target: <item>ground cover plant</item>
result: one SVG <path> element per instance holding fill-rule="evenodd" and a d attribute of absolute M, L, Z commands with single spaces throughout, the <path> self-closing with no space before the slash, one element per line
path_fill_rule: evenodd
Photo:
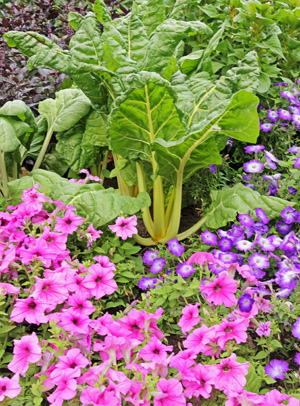
<path fill-rule="evenodd" d="M 118 290 L 116 265 L 105 255 L 94 255 L 94 246 L 104 236 L 77 214 L 73 207 L 52 200 L 37 192 L 38 184 L 23 193 L 22 203 L 1 214 L 1 296 L 10 300 L 1 300 L 1 370 L 6 372 L 1 378 L 1 403 L 12 405 L 70 404 L 95 405 L 111 404 L 118 405 L 167 405 L 174 401 L 181 405 L 237 404 L 298 405 L 299 391 L 297 365 L 299 361 L 299 330 L 298 277 L 297 232 L 286 230 L 283 225 L 297 229 L 299 213 L 290 207 L 281 211 L 282 227 L 277 226 L 280 235 L 264 236 L 272 225 L 262 209 L 256 209 L 257 223 L 247 214 L 239 214 L 239 222 L 226 231 L 218 230 L 218 235 L 205 231 L 201 236 L 203 243 L 220 248 L 213 254 L 206 252 L 196 252 L 186 257 L 184 246 L 175 239 L 168 241 L 168 251 L 145 251 L 143 260 L 157 276 L 155 281 L 142 277 L 138 286 L 144 290 L 154 287 L 138 305 L 136 300 L 122 312 L 112 315 L 105 311 L 111 295 Z M 128 218 L 120 217 L 109 229 L 124 240 L 136 233 L 137 219 L 133 216 Z M 171 322 L 177 333 L 179 326 L 184 334 L 180 350 L 169 344 L 164 333 L 165 324 Z M 274 388 L 273 383 L 284 381 L 284 394 Z M 275 278 L 261 282 L 268 267 L 268 278 L 274 273 Z M 73 255 L 76 244 L 86 244 L 86 249 L 80 249 Z M 294 363 L 283 358 L 294 353 Z M 164 270 L 166 266 L 173 266 L 177 263 L 176 269 Z M 288 331 L 291 338 L 287 343 L 284 336 Z M 234 245 L 239 253 L 247 253 L 242 256 L 232 250 Z M 289 295 L 289 302 L 281 300 Z M 165 302 L 169 301 L 171 312 Z"/>

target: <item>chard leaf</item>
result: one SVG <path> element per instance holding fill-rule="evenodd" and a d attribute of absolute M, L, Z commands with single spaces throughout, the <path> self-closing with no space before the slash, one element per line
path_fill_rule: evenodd
<path fill-rule="evenodd" d="M 255 91 L 259 84 L 260 72 L 257 53 L 254 51 L 250 51 L 252 52 L 247 53 L 243 59 L 238 62 L 238 66 L 233 68 L 229 70 L 226 74 L 230 79 L 232 83 L 237 83 L 236 90 L 244 89 L 250 91 Z"/>
<path fill-rule="evenodd" d="M 160 77 L 157 73 L 143 72 L 142 73 L 131 77 L 131 83 L 132 91 L 117 99 L 115 108 L 111 114 L 109 124 L 109 132 L 110 142 L 113 152 L 119 154 L 126 159 L 139 159 L 147 161 L 152 161 L 151 145 L 157 137 L 168 141 L 179 138 L 185 134 L 184 126 L 181 122 L 180 117 L 171 94 L 171 89 L 168 82 Z"/>
<path fill-rule="evenodd" d="M 86 141 L 95 146 L 102 147 L 107 146 L 108 142 L 106 136 L 107 124 L 107 115 L 98 112 L 94 110 L 87 116 L 85 127 L 85 134 Z"/>
<path fill-rule="evenodd" d="M 19 137 L 25 133 L 30 126 L 24 122 L 15 120 L 8 116 L 0 116 L 0 151 L 11 152 L 15 150 L 19 147 L 20 143 Z"/>
<path fill-rule="evenodd" d="M 111 21 L 111 17 L 110 13 L 107 8 L 103 0 L 95 0 L 94 7 L 93 5 L 93 10 L 96 14 L 97 15 L 97 19 L 103 26 L 106 23 Z"/>
<path fill-rule="evenodd" d="M 90 15 L 85 18 L 81 23 L 78 30 L 71 39 L 70 45 L 72 60 L 73 64 L 80 63 L 84 63 L 92 65 L 100 65 L 103 55 L 103 46 L 101 38 L 101 33 L 97 25 L 97 21 L 94 15 Z"/>
<path fill-rule="evenodd" d="M 145 27 L 147 34 L 150 35 L 165 19 L 165 6 L 162 0 L 145 0 L 138 6 L 137 10 L 137 14 L 138 18 L 142 21 Z"/>
<path fill-rule="evenodd" d="M 125 17 L 119 19 L 116 28 L 121 35 L 123 39 L 125 48 L 127 53 L 127 56 L 137 62 L 143 60 L 146 46 L 147 48 L 148 41 L 148 36 L 144 26 L 140 19 L 134 13 L 130 13 Z"/>
<path fill-rule="evenodd" d="M 218 105 L 212 109 L 206 118 L 198 127 L 199 131 L 192 131 L 186 136 L 174 141 L 163 140 L 156 138 L 151 148 L 157 152 L 156 157 L 159 167 L 159 174 L 165 176 L 175 184 L 178 172 L 182 170 L 184 181 L 188 179 L 196 170 L 202 167 L 202 162 L 206 160 L 203 155 L 207 152 L 206 162 L 213 163 L 220 163 L 219 150 L 217 144 L 210 140 L 209 144 L 206 144 L 210 137 L 214 136 L 219 133 L 244 141 L 251 142 L 255 142 L 259 132 L 259 122 L 257 112 L 258 98 L 246 91 L 242 90 L 233 96 L 229 103 L 223 103 Z"/>
<path fill-rule="evenodd" d="M 35 184 L 39 183 L 40 187 L 39 186 L 38 191 L 42 193 L 49 194 L 50 190 L 52 187 L 53 183 L 62 178 L 56 173 L 47 171 L 40 169 L 35 169 L 29 175 L 13 181 L 8 183 L 8 188 L 11 199 L 11 204 L 15 205 L 20 203 L 23 191 L 32 188 Z"/>
<path fill-rule="evenodd" d="M 80 170 L 91 166 L 94 162 L 96 157 L 95 150 L 94 146 L 86 139 L 83 125 L 78 125 L 63 133 L 58 133 L 56 137 L 58 141 L 56 145 L 56 151 L 60 153 L 63 156 L 64 160 L 74 172 L 79 173 Z"/>
<path fill-rule="evenodd" d="M 56 99 L 47 99 L 39 103 L 39 113 L 47 120 L 48 128 L 52 127 L 54 131 L 61 132 L 69 130 L 74 125 L 84 116 L 90 111 L 90 100 L 85 96 L 81 90 L 75 89 L 65 89 L 56 93 Z"/>
<path fill-rule="evenodd" d="M 158 26 L 151 36 L 146 51 L 145 58 L 143 62 L 143 69 L 152 71 L 159 72 L 166 67 L 178 44 L 183 39 L 200 33 L 205 34 L 211 34 L 212 30 L 204 23 L 196 21 L 191 22 L 179 21 L 172 19 L 168 19 Z"/>
<path fill-rule="evenodd" d="M 76 31 L 79 29 L 81 24 L 85 18 L 85 17 L 80 14 L 81 13 L 75 12 L 69 12 L 68 17 L 68 21 L 70 26 Z"/>
<path fill-rule="evenodd" d="M 281 212 L 285 207 L 290 206 L 294 207 L 297 203 L 288 201 L 275 197 L 267 196 L 263 196 L 249 188 L 241 184 L 237 184 L 232 188 L 219 191 L 212 191 L 211 193 L 212 203 L 207 214 L 207 219 L 205 225 L 208 227 L 216 229 L 225 226 L 228 222 L 235 221 L 238 213 L 247 213 L 250 211 L 255 214 L 255 208 L 262 208 L 270 219 L 273 219 L 279 216 Z"/>
<path fill-rule="evenodd" d="M 19 100 L 13 100 L 15 101 L 10 101 L 4 104 L 2 108 L 0 108 L 0 115 L 7 116 L 15 116 L 19 117 L 22 121 L 24 121 L 29 124 L 31 128 L 36 129 L 35 118 L 31 110 L 23 101 Z"/>
<path fill-rule="evenodd" d="M 121 195 L 116 193 L 114 189 L 103 189 L 101 185 L 93 184 L 85 185 L 73 183 L 71 187 L 69 181 L 59 181 L 54 184 L 50 197 L 54 200 L 61 200 L 66 204 L 70 204 L 76 207 L 78 215 L 85 217 L 89 216 L 89 220 L 93 223 L 95 227 L 99 227 L 112 221 L 122 212 L 129 215 L 133 215 L 146 206 L 150 206 L 151 202 L 150 196 L 145 192 L 141 193 L 135 198 Z"/>

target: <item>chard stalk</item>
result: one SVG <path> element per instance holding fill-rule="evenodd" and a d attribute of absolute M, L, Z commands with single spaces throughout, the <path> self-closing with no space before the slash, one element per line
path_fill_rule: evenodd
<path fill-rule="evenodd" d="M 53 124 L 48 130 L 42 147 L 37 159 L 34 165 L 33 170 L 39 168 L 43 160 L 47 149 L 51 139 L 53 132 Z"/>
<path fill-rule="evenodd" d="M 142 209 L 143 221 L 146 228 L 151 237 L 154 238 L 154 227 L 153 220 L 152 220 L 150 212 L 149 207 L 145 207 L 143 208 Z M 136 162 L 137 173 L 139 190 L 141 192 L 147 192 L 145 176 L 143 165 L 142 163 Z M 155 244 L 154 240 L 151 239 L 152 241 L 151 245 Z"/>
<path fill-rule="evenodd" d="M 1 173 L 2 189 L 2 193 L 5 197 L 8 193 L 8 186 L 7 188 L 8 180 L 6 168 L 4 156 L 4 152 L 2 151 L 0 151 L 0 169 Z"/>

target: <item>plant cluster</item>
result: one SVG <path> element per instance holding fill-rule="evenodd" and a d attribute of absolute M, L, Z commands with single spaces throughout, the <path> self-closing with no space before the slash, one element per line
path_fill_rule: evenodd
<path fill-rule="evenodd" d="M 263 209 L 255 212 L 262 223 L 256 223 L 247 215 L 240 215 L 241 226 L 235 225 L 227 233 L 219 231 L 221 238 L 207 231 L 201 235 L 204 243 L 218 244 L 220 251 L 213 254 L 199 251 L 177 266 L 176 276 L 182 287 L 180 297 L 193 299 L 189 293 L 189 280 L 199 271 L 199 280 L 194 279 L 190 284 L 197 285 L 197 302 L 184 305 L 178 325 L 185 336 L 183 343 L 184 348 L 172 354 L 173 346 L 168 344 L 160 327 L 164 312 L 157 301 L 153 303 L 153 295 L 171 285 L 175 275 L 169 270 L 160 284 L 135 308 L 136 300 L 122 313 L 113 316 L 106 312 L 104 303 L 118 288 L 116 281 L 116 265 L 106 256 L 93 254 L 94 242 L 104 235 L 91 224 L 87 227 L 72 207 L 57 201 L 53 212 L 53 201 L 37 191 L 38 184 L 22 193 L 22 203 L 1 214 L 1 295 L 12 299 L 1 301 L 1 365 L 11 372 L 0 378 L 0 397 L 2 404 L 16 405 L 41 405 L 47 400 L 48 404 L 60 406 L 69 401 L 79 405 L 146 405 L 165 406 L 175 402 L 180 405 L 211 404 L 231 406 L 238 401 L 258 405 L 297 405 L 297 376 L 290 372 L 288 363 L 272 356 L 272 352 L 282 348 L 277 333 L 281 331 L 281 319 L 269 321 L 269 317 L 280 309 L 294 337 L 299 338 L 299 305 L 291 299 L 291 306 L 286 307 L 279 299 L 282 295 L 266 288 L 270 282 L 259 284 L 262 263 L 250 256 L 248 260 L 249 265 L 239 265 L 234 254 L 229 252 L 234 244 L 238 247 L 242 235 L 252 230 L 260 250 L 271 254 L 272 250 L 263 243 L 268 221 Z M 282 261 L 276 279 L 279 285 L 291 283 L 296 295 L 297 287 L 293 278 L 288 277 L 286 267 L 290 263 L 296 268 L 297 263 L 290 248 L 296 237 L 290 233 L 293 242 L 278 237 L 270 239 L 270 244 L 284 252 L 288 259 Z M 121 217 L 109 229 L 124 240 L 136 234 L 136 217 L 127 218 Z M 153 273 L 161 275 L 167 259 L 157 257 L 157 251 L 147 251 L 143 257 Z M 84 241 L 92 257 L 80 262 L 68 248 L 76 239 Z M 168 242 L 169 257 L 180 259 L 186 249 L 174 239 Z M 288 395 L 268 387 L 276 379 L 286 379 Z M 286 209 L 282 214 L 284 222 L 290 223 L 291 219 Z M 251 346 L 254 329 L 257 335 L 255 349 Z M 249 352 L 244 350 L 243 343 L 249 343 Z M 267 359 L 265 369 L 260 364 L 263 359 Z M 272 296 L 272 302 L 264 297 L 268 295 Z M 293 218 L 294 224 L 299 212 Z M 294 362 L 299 362 L 297 354 Z M 259 254 L 256 259 L 265 257 Z"/>

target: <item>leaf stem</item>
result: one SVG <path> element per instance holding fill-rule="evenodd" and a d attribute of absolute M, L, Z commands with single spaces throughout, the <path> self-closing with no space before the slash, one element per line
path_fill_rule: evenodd
<path fill-rule="evenodd" d="M 5 162 L 4 153 L 3 151 L 0 151 L 0 168 L 1 174 L 2 188 L 1 192 L 5 197 L 8 193 L 8 188 L 7 186 L 8 180 L 6 168 Z"/>
<path fill-rule="evenodd" d="M 53 132 L 53 124 L 48 130 L 43 144 L 42 148 L 34 165 L 33 170 L 39 168 L 43 160 L 47 149 L 51 139 Z"/>

